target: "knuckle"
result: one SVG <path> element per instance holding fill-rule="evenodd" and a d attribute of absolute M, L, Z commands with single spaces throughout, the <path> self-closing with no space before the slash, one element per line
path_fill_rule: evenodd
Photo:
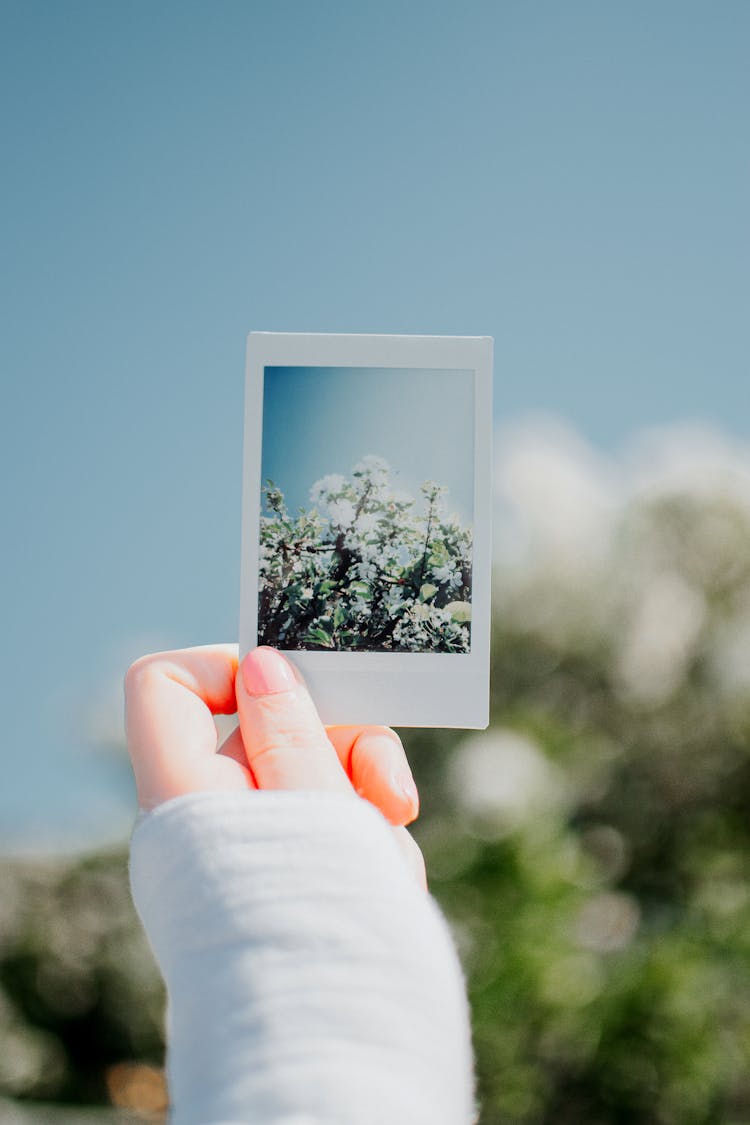
<path fill-rule="evenodd" d="M 126 696 L 135 694 L 143 687 L 144 683 L 151 680 L 155 672 L 163 661 L 164 654 L 160 653 L 143 655 L 133 662 L 126 671 L 124 679 L 124 687 Z"/>

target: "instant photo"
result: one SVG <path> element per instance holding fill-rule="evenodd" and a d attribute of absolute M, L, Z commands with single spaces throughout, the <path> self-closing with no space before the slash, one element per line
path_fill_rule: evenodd
<path fill-rule="evenodd" d="M 325 723 L 486 727 L 488 706 L 489 529 L 491 392 L 491 340 L 477 338 L 305 336 L 256 333 L 248 338 L 241 628 L 242 652 L 259 643 L 285 650 L 306 678 Z"/>

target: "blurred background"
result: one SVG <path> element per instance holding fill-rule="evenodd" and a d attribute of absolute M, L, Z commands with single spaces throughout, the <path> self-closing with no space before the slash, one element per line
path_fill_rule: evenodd
<path fill-rule="evenodd" d="M 416 832 L 466 966 L 473 1008 L 483 1125 L 741 1125 L 750 1121 L 750 314 L 750 9 L 743 0 L 612 3 L 509 0 L 255 3 L 250 0 L 0 0 L 0 119 L 2 123 L 2 371 L 3 615 L 0 834 L 0 1123 L 163 1121 L 162 990 L 128 899 L 125 854 L 136 806 L 122 741 L 122 672 L 143 651 L 237 637 L 244 340 L 249 329 L 494 335 L 497 438 L 492 725 L 487 733 L 403 731 L 424 801 Z"/>

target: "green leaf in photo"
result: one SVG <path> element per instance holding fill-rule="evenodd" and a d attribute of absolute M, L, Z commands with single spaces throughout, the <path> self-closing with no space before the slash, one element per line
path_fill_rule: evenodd
<path fill-rule="evenodd" d="M 287 587 L 287 601 L 290 606 L 298 604 L 302 597 L 303 585 L 299 582 L 295 582 Z"/>
<path fill-rule="evenodd" d="M 356 631 L 348 630 L 341 633 L 339 638 L 340 646 L 341 648 L 350 649 L 356 649 L 361 647 L 361 634 Z"/>
<path fill-rule="evenodd" d="M 339 629 L 345 624 L 348 615 L 345 609 L 341 604 L 337 604 L 334 610 L 333 621 L 334 630 Z"/>
<path fill-rule="evenodd" d="M 424 583 L 420 589 L 420 596 L 423 601 L 427 601 L 437 593 L 438 587 L 431 583 Z"/>
<path fill-rule="evenodd" d="M 471 621 L 471 603 L 464 601 L 455 601 L 449 603 L 445 606 L 446 610 L 450 613 L 454 621 L 461 623 Z"/>
<path fill-rule="evenodd" d="M 305 644 L 320 646 L 328 648 L 333 648 L 333 642 L 332 637 L 323 627 L 313 627 L 306 632 L 304 639 Z"/>

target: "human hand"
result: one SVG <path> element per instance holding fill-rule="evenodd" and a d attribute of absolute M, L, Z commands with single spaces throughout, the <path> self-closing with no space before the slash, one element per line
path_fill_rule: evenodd
<path fill-rule="evenodd" d="M 146 655 L 130 667 L 126 679 L 126 733 L 141 808 L 149 810 L 176 796 L 210 790 L 281 789 L 336 791 L 368 799 L 394 826 L 403 826 L 417 817 L 418 796 L 401 742 L 389 727 L 323 727 L 302 679 L 284 655 L 270 648 L 255 648 L 238 667 L 237 646 L 217 645 Z M 420 881 L 424 883 L 424 867 L 420 851 L 404 828 L 396 828 L 397 840 Z M 240 726 L 220 748 L 213 715 L 239 713 Z"/>

